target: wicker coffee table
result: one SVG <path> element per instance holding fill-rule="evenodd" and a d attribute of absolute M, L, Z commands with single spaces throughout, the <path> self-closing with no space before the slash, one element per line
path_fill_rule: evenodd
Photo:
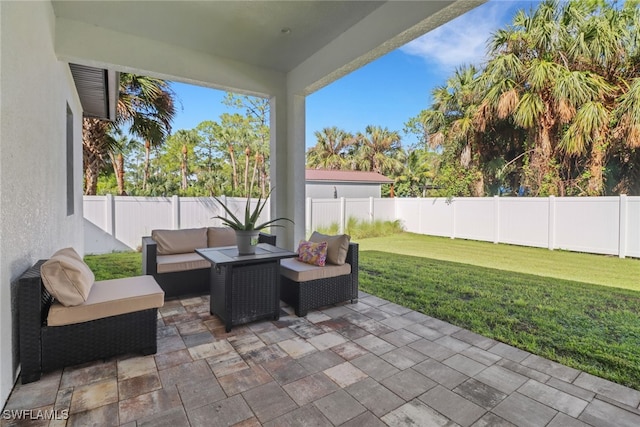
<path fill-rule="evenodd" d="M 262 243 L 257 246 L 255 255 L 239 255 L 236 246 L 196 249 L 197 253 L 212 263 L 210 281 L 210 313 L 219 316 L 224 322 L 227 333 L 234 326 L 265 318 L 278 319 L 280 310 L 280 277 L 279 268 L 281 259 L 295 257 L 296 253 L 266 243 Z"/>

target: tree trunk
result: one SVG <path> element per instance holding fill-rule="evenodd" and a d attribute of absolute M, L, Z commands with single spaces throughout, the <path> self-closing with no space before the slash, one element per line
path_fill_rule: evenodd
<path fill-rule="evenodd" d="M 97 183 L 101 165 L 102 165 L 102 161 L 100 157 L 94 153 L 87 153 L 83 156 L 84 160 L 85 180 L 85 195 L 96 195 L 97 189 Z"/>
<path fill-rule="evenodd" d="M 265 198 L 267 194 L 266 187 L 268 176 L 266 172 L 266 168 L 263 160 L 260 170 L 261 174 L 260 185 L 261 183 L 261 194 L 263 198 Z"/>
<path fill-rule="evenodd" d="M 244 181 L 244 189 L 246 197 L 250 197 L 248 185 L 248 181 L 249 169 L 250 161 L 249 157 L 251 153 L 251 151 L 249 147 L 248 146 L 245 150 L 245 160 Z"/>
<path fill-rule="evenodd" d="M 181 171 L 182 179 L 181 186 L 182 190 L 186 190 L 188 185 L 187 180 L 187 156 L 188 152 L 187 147 L 186 145 L 183 145 L 182 150 L 182 158 Z"/>
<path fill-rule="evenodd" d="M 250 189 L 252 190 L 254 186 L 258 169 L 258 164 L 261 162 L 262 156 L 257 152 L 255 156 L 253 169 L 252 174 Z"/>
<path fill-rule="evenodd" d="M 460 165 L 467 169 L 470 167 L 472 154 L 471 148 L 470 144 L 467 143 L 464 147 L 460 155 Z"/>
<path fill-rule="evenodd" d="M 125 186 L 124 171 L 124 156 L 120 152 L 117 157 L 116 165 L 117 165 L 116 175 L 118 187 L 118 191 L 121 196 L 126 196 Z"/>
<path fill-rule="evenodd" d="M 149 140 L 145 141 L 145 162 L 144 166 L 143 183 L 143 190 L 146 191 L 147 189 L 147 185 L 149 177 L 150 154 L 150 150 L 151 146 Z"/>
<path fill-rule="evenodd" d="M 484 178 L 482 174 L 480 173 L 478 178 L 473 184 L 472 191 L 472 195 L 475 197 L 481 197 L 485 196 L 484 185 Z"/>
<path fill-rule="evenodd" d="M 380 165 L 375 153 L 372 156 L 371 165 L 372 163 L 372 171 L 376 173 L 382 173 Z"/>
<path fill-rule="evenodd" d="M 82 137 L 83 153 L 83 164 L 85 180 L 85 195 L 95 195 L 97 190 L 97 183 L 99 174 L 104 160 L 101 146 L 104 142 L 107 129 L 105 122 L 91 118 L 85 118 L 83 121 L 83 133 Z"/>
<path fill-rule="evenodd" d="M 111 160 L 113 166 L 116 179 L 117 183 L 117 189 L 118 195 L 123 196 L 127 195 L 125 190 L 124 177 L 124 158 L 121 152 L 115 157 L 113 152 L 109 150 L 109 156 Z"/>
<path fill-rule="evenodd" d="M 237 188 L 238 184 L 237 175 L 237 171 L 235 158 L 233 146 L 229 143 L 228 150 L 229 152 L 232 165 L 232 192 L 234 193 Z"/>
<path fill-rule="evenodd" d="M 587 192 L 588 196 L 601 196 L 604 192 L 604 179 L 603 174 L 605 153 L 606 149 L 604 143 L 601 139 L 593 142 L 589 163 L 589 167 L 590 177 L 588 181 Z"/>
<path fill-rule="evenodd" d="M 478 176 L 473 185 L 472 193 L 477 197 L 485 197 L 484 175 L 480 166 L 481 150 L 482 146 L 480 142 L 481 138 L 480 134 L 474 132 L 473 137 L 472 135 L 473 146 L 470 150 L 469 157 L 470 155 L 470 164 L 476 169 Z"/>
<path fill-rule="evenodd" d="M 553 151 L 551 137 L 552 128 L 544 124 L 540 124 L 536 138 L 536 144 L 533 152 L 531 164 L 533 183 L 529 182 L 529 185 L 533 191 L 533 194 L 537 196 L 543 189 L 547 176 L 550 171 L 550 163 Z M 551 194 L 555 194 L 557 191 L 547 191 Z"/>

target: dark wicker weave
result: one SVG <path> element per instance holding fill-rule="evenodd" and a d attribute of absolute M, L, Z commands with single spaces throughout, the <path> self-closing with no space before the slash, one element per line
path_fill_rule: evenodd
<path fill-rule="evenodd" d="M 211 268 L 211 296 L 210 303 L 211 313 L 219 316 L 225 323 L 225 328 L 228 333 L 232 326 L 238 325 L 264 318 L 279 319 L 279 260 L 275 259 L 257 264 L 239 265 L 229 265 Z"/>
<path fill-rule="evenodd" d="M 47 326 L 48 311 L 53 299 L 42 283 L 40 275 L 40 266 L 45 260 L 41 260 L 22 275 L 18 281 L 18 305 L 19 339 L 22 384 L 39 380 L 42 373 L 68 366 L 128 353 L 141 353 L 145 355 L 156 353 L 157 323 L 157 308 L 105 318 L 87 322 L 62 326 Z"/>
<path fill-rule="evenodd" d="M 309 310 L 310 310 L 349 300 L 353 303 L 357 302 L 358 294 L 358 243 L 350 243 L 347 255 L 346 262 L 351 265 L 351 274 L 329 278 L 313 280 L 305 282 L 296 282 L 286 277 L 281 275 L 281 281 L 280 298 L 293 307 L 297 316 L 302 317 L 306 316 Z"/>
<path fill-rule="evenodd" d="M 210 268 L 196 269 L 176 272 L 160 273 L 157 272 L 157 244 L 150 236 L 142 237 L 142 274 L 147 275 L 153 275 L 155 279 L 165 293 L 165 299 L 170 299 L 192 294 L 197 295 L 205 294 L 209 292 L 209 288 Z M 264 233 L 260 233 L 259 238 L 259 243 L 268 243 L 275 246 L 276 236 Z"/>

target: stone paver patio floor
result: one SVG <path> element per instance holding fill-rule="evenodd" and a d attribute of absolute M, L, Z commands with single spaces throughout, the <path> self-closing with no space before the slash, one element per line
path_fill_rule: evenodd
<path fill-rule="evenodd" d="M 221 320 L 209 314 L 208 296 L 168 301 L 159 313 L 158 354 L 142 357 L 133 355 L 74 367 L 46 374 L 39 382 L 15 386 L 3 413 L 2 425 L 83 426 L 95 425 L 158 426 L 407 426 L 640 426 L 640 392 L 550 361 L 361 292 L 359 303 L 338 305 L 309 313 L 306 318 L 299 318 L 285 305 L 280 320 L 255 322 L 225 333 Z M 7 410 L 68 410 L 69 420 L 8 420 Z"/>

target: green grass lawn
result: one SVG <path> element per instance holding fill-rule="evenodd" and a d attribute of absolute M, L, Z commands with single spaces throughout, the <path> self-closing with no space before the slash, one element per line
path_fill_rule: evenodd
<path fill-rule="evenodd" d="M 640 390 L 640 296 L 639 292 L 547 277 L 511 272 L 466 264 L 376 251 L 360 252 L 360 289 L 380 297 L 480 334 L 590 373 Z"/>
<path fill-rule="evenodd" d="M 640 272 L 640 260 L 575 253 L 426 236 L 404 233 L 390 236 L 360 240 L 360 289 L 404 306 L 561 363 L 640 390 Z M 138 252 L 85 257 L 98 280 L 141 274 L 141 256 Z"/>
<path fill-rule="evenodd" d="M 456 262 L 495 269 L 536 275 L 622 288 L 640 291 L 640 259 L 621 259 L 617 257 L 570 252 L 492 243 L 421 235 L 410 233 L 402 233 L 384 237 L 363 239 L 359 241 L 361 252 L 373 250 Z"/>
<path fill-rule="evenodd" d="M 97 280 L 103 280 L 128 277 L 136 276 L 142 274 L 142 257 L 140 252 L 121 252 L 101 255 L 87 255 L 84 259 L 87 264 L 92 270 Z"/>

